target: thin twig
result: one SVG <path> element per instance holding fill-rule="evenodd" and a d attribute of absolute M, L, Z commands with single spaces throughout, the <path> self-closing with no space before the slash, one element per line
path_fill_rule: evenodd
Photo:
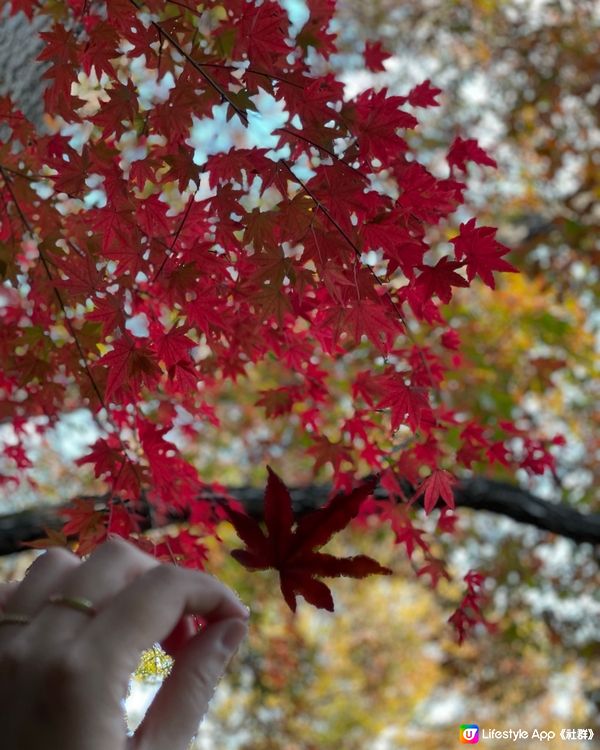
<path fill-rule="evenodd" d="M 167 252 L 160 266 L 156 272 L 153 279 L 153 283 L 156 282 L 167 261 L 172 255 L 175 246 L 185 223 L 188 217 L 198 191 L 200 187 L 198 187 L 195 192 L 191 195 L 183 217 L 175 234 L 170 246 L 168 248 L 168 254 Z"/>

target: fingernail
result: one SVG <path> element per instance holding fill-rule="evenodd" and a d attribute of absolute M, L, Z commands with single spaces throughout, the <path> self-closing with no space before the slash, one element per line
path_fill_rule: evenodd
<path fill-rule="evenodd" d="M 229 651 L 234 652 L 246 635 L 247 631 L 247 626 L 240 620 L 234 619 L 225 624 L 220 639 L 224 648 Z"/>

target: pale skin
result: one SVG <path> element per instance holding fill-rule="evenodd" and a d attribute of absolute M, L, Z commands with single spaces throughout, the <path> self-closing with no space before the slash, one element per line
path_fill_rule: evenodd
<path fill-rule="evenodd" d="M 2 747 L 27 750 L 185 750 L 195 734 L 219 680 L 247 631 L 248 610 L 232 591 L 211 576 L 161 563 L 118 537 L 101 545 L 84 561 L 62 549 L 51 549 L 35 561 L 22 582 L 6 584 L 0 590 L 0 614 L 18 613 L 32 618 L 28 623 L 3 622 L 0 626 L 0 703 L 3 715 L 1 735 Z M 177 625 L 179 634 L 192 614 L 207 619 L 207 626 L 197 634 L 180 635 L 173 668 L 134 736 L 128 738 L 121 704 L 127 693 L 129 679 L 143 650 L 167 638 Z M 96 615 L 47 601 L 53 593 L 84 598 L 94 603 Z"/>

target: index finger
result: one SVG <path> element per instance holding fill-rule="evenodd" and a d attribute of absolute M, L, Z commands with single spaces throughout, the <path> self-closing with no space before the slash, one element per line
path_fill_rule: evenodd
<path fill-rule="evenodd" d="M 162 564 L 146 572 L 114 596 L 81 633 L 80 639 L 89 643 L 102 660 L 104 668 L 113 663 L 120 669 L 125 665 L 132 671 L 135 667 L 141 653 L 152 645 L 165 639 L 185 614 L 201 615 L 210 622 L 233 617 L 248 620 L 249 612 L 232 591 L 210 575 L 168 564 Z"/>
<path fill-rule="evenodd" d="M 0 609 L 1 611 L 4 607 L 8 598 L 12 595 L 19 585 L 19 582 L 16 581 L 12 582 L 6 582 L 0 583 Z"/>

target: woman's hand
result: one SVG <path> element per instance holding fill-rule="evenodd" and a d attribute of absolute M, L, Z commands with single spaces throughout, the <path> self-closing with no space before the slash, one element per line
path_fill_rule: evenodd
<path fill-rule="evenodd" d="M 34 562 L 23 581 L 0 588 L 0 705 L 2 709 L 2 746 L 14 750 L 185 750 L 196 731 L 221 675 L 247 631 L 248 610 L 229 589 L 209 575 L 161 563 L 119 538 L 103 543 L 85 562 L 65 550 L 51 549 Z M 127 736 L 122 701 L 126 697 L 129 680 L 143 650 L 167 638 L 173 645 L 175 631 L 179 642 L 174 665 L 133 738 Z M 194 613 L 206 619 L 207 627 L 196 635 L 185 627 Z"/>

